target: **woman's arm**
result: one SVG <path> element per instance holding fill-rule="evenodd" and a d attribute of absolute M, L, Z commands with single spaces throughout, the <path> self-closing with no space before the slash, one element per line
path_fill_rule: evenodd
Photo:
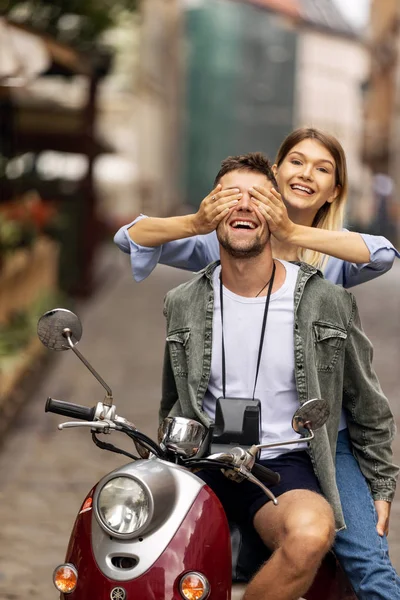
<path fill-rule="evenodd" d="M 279 192 L 273 188 L 269 189 L 259 186 L 254 186 L 251 191 L 255 205 L 266 220 L 272 235 L 282 244 L 289 244 L 293 247 L 311 250 L 346 261 L 354 263 L 365 263 L 370 261 L 370 252 L 362 237 L 357 233 L 346 231 L 334 231 L 298 224 L 292 221 L 289 217 L 287 209 Z"/>
<path fill-rule="evenodd" d="M 348 262 L 361 264 L 370 262 L 370 251 L 362 236 L 358 233 L 345 230 L 339 231 L 332 231 L 315 227 L 311 227 L 293 224 L 292 234 L 288 236 L 287 241 L 293 245 L 326 254 Z"/>
<path fill-rule="evenodd" d="M 368 249 L 370 256 L 368 261 L 363 264 L 345 261 L 341 265 L 341 272 L 342 284 L 346 289 L 374 279 L 387 272 L 392 268 L 395 258 L 400 258 L 400 254 L 386 237 L 367 234 L 359 234 L 362 238 Z M 326 278 L 330 278 L 328 273 L 334 265 L 334 262 L 338 263 L 341 262 L 334 259 L 330 259 L 327 264 L 325 271 Z"/>
<path fill-rule="evenodd" d="M 400 254 L 388 240 L 381 236 L 376 236 L 351 232 L 347 230 L 335 231 L 299 225 L 290 220 L 285 206 L 279 193 L 274 189 L 268 190 L 256 185 L 252 192 L 256 207 L 267 221 L 272 235 L 280 242 L 280 247 L 293 248 L 299 247 L 317 251 L 330 257 L 325 270 L 326 278 L 347 288 L 354 286 L 374 278 L 390 270 L 396 257 L 400 258 Z"/>
<path fill-rule="evenodd" d="M 204 267 L 211 262 L 219 258 L 219 246 L 215 231 L 207 235 L 201 235 L 168 242 L 156 247 L 150 247 L 142 246 L 133 241 L 130 231 L 138 226 L 143 221 L 149 220 L 145 215 L 141 215 L 136 220 L 120 228 L 114 237 L 114 241 L 122 252 L 130 255 L 131 268 L 134 279 L 139 282 L 147 278 L 159 263 L 191 271 L 197 271 Z"/>
<path fill-rule="evenodd" d="M 129 228 L 129 236 L 135 243 L 144 247 L 156 247 L 172 241 L 183 239 L 197 235 L 205 235 L 215 230 L 221 220 L 227 215 L 229 211 L 238 201 L 241 196 L 238 189 L 232 189 L 222 190 L 219 183 L 203 200 L 200 205 L 198 211 L 194 214 L 164 218 L 156 218 L 150 217 L 137 223 L 134 228 Z"/>
<path fill-rule="evenodd" d="M 157 247 L 169 242 L 194 236 L 196 235 L 195 224 L 195 215 L 191 214 L 182 216 L 162 218 L 149 217 L 136 222 L 135 225 L 127 229 L 129 236 L 133 242 L 140 246 L 152 248 Z"/>
<path fill-rule="evenodd" d="M 296 245 L 321 252 L 331 257 L 324 270 L 325 277 L 334 283 L 343 285 L 346 289 L 371 280 L 382 275 L 391 269 L 396 257 L 400 258 L 400 254 L 392 244 L 385 237 L 358 233 L 345 230 L 339 231 L 331 231 L 313 227 L 295 226 L 299 228 L 297 234 L 292 238 L 298 240 Z"/>
<path fill-rule="evenodd" d="M 142 215 L 132 222 L 120 228 L 114 237 L 114 241 L 122 251 L 130 255 L 132 272 L 135 280 L 139 282 L 146 278 L 154 269 L 158 263 L 164 264 L 192 271 L 196 271 L 204 267 L 211 262 L 219 258 L 219 247 L 215 232 L 216 227 L 221 220 L 238 201 L 241 196 L 238 189 L 232 189 L 222 190 L 218 184 L 202 202 L 196 214 L 166 218 L 153 218 Z"/>

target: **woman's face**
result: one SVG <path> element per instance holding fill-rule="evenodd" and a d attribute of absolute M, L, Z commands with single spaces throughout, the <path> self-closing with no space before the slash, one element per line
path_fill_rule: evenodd
<path fill-rule="evenodd" d="M 331 153 L 319 142 L 313 139 L 305 139 L 293 147 L 286 156 L 279 167 L 273 165 L 273 171 L 278 184 L 279 190 L 283 197 L 289 213 L 293 217 L 297 216 L 297 220 L 311 224 L 316 212 L 327 202 L 332 203 L 340 192 L 340 186 L 336 186 L 336 165 Z"/>

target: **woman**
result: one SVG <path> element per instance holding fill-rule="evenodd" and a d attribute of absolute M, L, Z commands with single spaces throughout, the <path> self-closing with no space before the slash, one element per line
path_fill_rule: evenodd
<path fill-rule="evenodd" d="M 303 260 L 323 269 L 326 277 L 335 283 L 350 287 L 373 278 L 390 269 L 397 252 L 385 238 L 360 234 L 342 230 L 343 216 L 347 190 L 346 160 L 342 147 L 335 138 L 315 129 L 299 129 L 290 134 L 281 145 L 273 170 L 281 196 L 276 190 L 257 186 L 249 189 L 255 204 L 267 221 L 272 235 L 273 252 L 276 257 L 288 260 Z M 400 581 L 388 558 L 386 536 L 391 505 L 383 499 L 373 501 L 366 482 L 352 453 L 346 426 L 346 416 L 343 415 L 337 443 L 337 482 L 348 530 L 338 533 L 335 545 L 336 554 L 342 562 L 359 599 L 400 599 Z M 138 281 L 146 277 L 158 262 L 196 271 L 219 257 L 215 228 L 241 198 L 240 190 L 222 190 L 218 185 L 203 201 L 195 215 L 165 219 L 141 219 L 121 229 L 114 238 L 121 249 L 130 253 L 134 277 Z"/>

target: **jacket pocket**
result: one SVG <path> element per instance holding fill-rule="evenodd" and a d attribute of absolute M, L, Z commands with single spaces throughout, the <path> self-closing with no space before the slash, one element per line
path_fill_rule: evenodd
<path fill-rule="evenodd" d="M 320 371 L 332 371 L 337 363 L 338 358 L 343 351 L 345 342 L 347 335 L 346 331 L 332 324 L 321 322 L 314 322 L 313 327 L 316 368 Z"/>
<path fill-rule="evenodd" d="M 188 375 L 188 362 L 187 358 L 188 348 L 188 344 L 190 336 L 190 328 L 183 328 L 181 329 L 172 331 L 168 333 L 166 340 L 168 344 L 171 362 L 174 374 L 174 375 L 182 377 Z"/>

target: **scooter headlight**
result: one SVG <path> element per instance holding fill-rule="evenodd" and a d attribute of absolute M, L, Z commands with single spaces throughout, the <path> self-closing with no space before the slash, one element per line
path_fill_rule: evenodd
<path fill-rule="evenodd" d="M 146 487 L 142 485 L 139 481 L 130 477 L 122 476 L 118 476 L 108 481 L 102 488 L 97 496 L 97 515 L 102 526 L 106 531 L 114 536 L 123 538 L 130 537 L 144 529 L 151 516 L 153 502 L 150 494 Z"/>

